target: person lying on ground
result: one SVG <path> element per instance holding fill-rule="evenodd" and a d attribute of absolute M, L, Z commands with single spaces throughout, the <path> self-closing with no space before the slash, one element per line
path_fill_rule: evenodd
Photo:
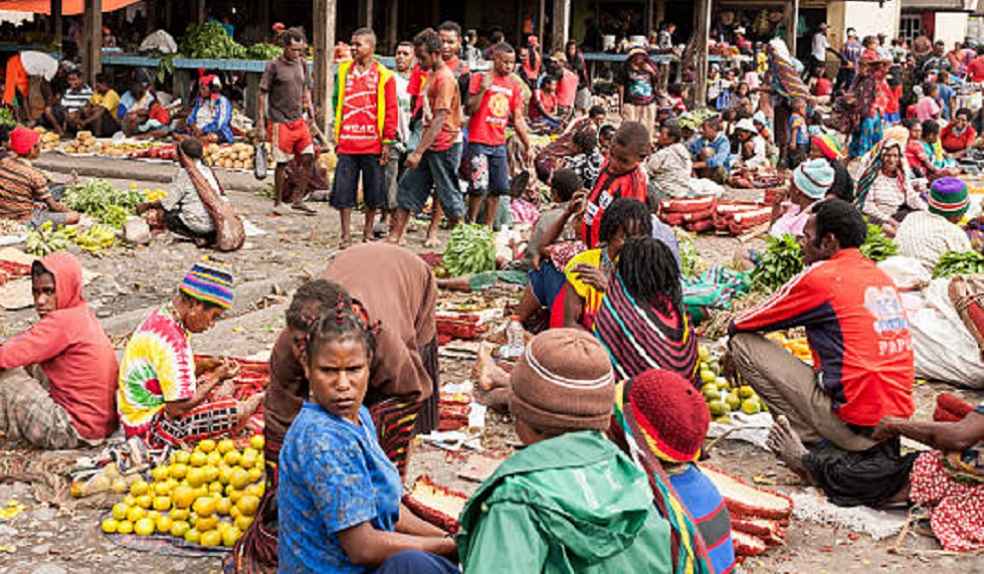
<path fill-rule="evenodd" d="M 594 318 L 594 334 L 610 356 L 613 367 L 620 380 L 629 379 L 647 370 L 655 368 L 678 374 L 693 383 L 697 382 L 697 335 L 684 306 L 679 267 L 670 248 L 657 238 L 645 237 L 626 241 L 619 254 L 615 269 L 608 283 L 601 306 Z"/>
<path fill-rule="evenodd" d="M 825 159 L 834 171 L 834 180 L 826 194 L 848 202 L 852 202 L 854 198 L 855 183 L 847 168 L 844 159 L 844 153 L 836 139 L 828 134 L 812 135 L 809 159 Z"/>
<path fill-rule="evenodd" d="M 120 365 L 117 395 L 117 408 L 127 437 L 140 437 L 155 449 L 167 445 L 178 447 L 204 439 L 226 435 L 246 422 L 263 400 L 263 392 L 257 393 L 241 402 L 232 397 L 232 380 L 238 373 L 238 363 L 224 360 L 214 371 L 198 373 L 189 335 L 205 333 L 233 303 L 233 277 L 226 269 L 203 261 L 192 267 L 169 302 L 152 311 L 135 331 L 126 345 Z"/>
<path fill-rule="evenodd" d="M 802 244 L 806 268 L 762 304 L 737 316 L 729 328 L 730 340 L 724 362 L 726 373 L 741 384 L 752 386 L 776 417 L 774 439 L 794 433 L 810 446 L 807 452 L 789 446 L 785 441 L 774 440 L 772 446 L 778 457 L 806 482 L 821 486 L 835 503 L 848 506 L 861 504 L 878 505 L 890 500 L 898 491 L 897 472 L 904 471 L 912 461 L 901 455 L 898 441 L 877 441 L 870 438 L 875 425 L 886 416 L 909 417 L 913 412 L 914 359 L 908 321 L 894 282 L 858 249 L 868 234 L 864 218 L 854 206 L 835 198 L 815 204 L 805 227 Z M 761 333 L 804 326 L 815 363 L 811 369 Z"/>
<path fill-rule="evenodd" d="M 12 154 L 0 158 L 0 218 L 32 225 L 37 227 L 48 221 L 55 225 L 73 225 L 79 223 L 82 215 L 69 209 L 59 201 L 65 186 L 50 186 L 46 175 L 31 165 L 30 161 L 40 157 L 40 134 L 30 129 L 19 126 L 10 133 L 8 148 Z"/>
<path fill-rule="evenodd" d="M 83 296 L 82 268 L 76 258 L 67 252 L 57 252 L 32 263 L 31 278 L 34 307 L 40 320 L 27 330 L 0 344 L 0 434 L 11 443 L 24 441 L 36 448 L 63 450 L 99 444 L 116 430 L 117 420 L 114 397 L 118 365 L 112 345 Z"/>
<path fill-rule="evenodd" d="M 231 124 L 233 108 L 229 99 L 222 94 L 222 84 L 217 75 L 209 74 L 198 78 L 199 91 L 185 125 L 187 133 L 207 143 L 232 143 L 234 139 Z"/>
<path fill-rule="evenodd" d="M 656 507 L 671 525 L 674 542 L 673 565 L 694 563 L 694 572 L 731 572 L 735 565 L 735 554 L 731 536 L 730 514 L 717 487 L 704 475 L 696 464 L 709 428 L 710 416 L 702 395 L 689 380 L 671 371 L 652 369 L 641 373 L 616 387 L 615 409 L 608 437 L 646 471 Z"/>
<path fill-rule="evenodd" d="M 80 71 L 73 69 L 67 72 L 67 86 L 57 103 L 47 106 L 44 112 L 45 124 L 60 136 L 74 133 L 81 129 L 81 112 L 92 96 L 92 89 L 83 82 Z"/>
<path fill-rule="evenodd" d="M 731 160 L 730 143 L 725 135 L 720 132 L 720 116 L 715 116 L 704 121 L 701 127 L 700 136 L 689 143 L 688 148 L 692 157 L 695 177 L 710 179 L 722 185 L 727 179 L 731 168 Z"/>
<path fill-rule="evenodd" d="M 278 570 L 288 572 L 350 572 L 450 574 L 459 570 L 449 559 L 456 557 L 456 543 L 438 528 L 416 517 L 401 503 L 403 491 L 400 474 L 379 443 L 373 418 L 363 403 L 370 388 L 370 369 L 376 354 L 375 337 L 365 317 L 342 305 L 328 311 L 309 332 L 304 345 L 303 369 L 310 386 L 310 399 L 304 403 L 286 434 L 279 458 L 278 511 Z"/>
<path fill-rule="evenodd" d="M 600 241 L 600 232 L 604 214 L 615 199 L 624 198 L 645 202 L 648 195 L 648 176 L 641 164 L 650 151 L 650 137 L 647 128 L 638 122 L 625 121 L 620 126 L 614 137 L 610 153 L 595 184 L 587 198 L 580 228 L 580 238 L 589 249 L 597 247 Z"/>
<path fill-rule="evenodd" d="M 650 155 L 646 163 L 646 170 L 655 190 L 658 199 L 667 198 L 686 198 L 692 195 L 690 184 L 693 163 L 690 153 L 682 139 L 682 131 L 674 119 L 660 126 L 658 141 L 659 149 Z"/>
<path fill-rule="evenodd" d="M 802 236 L 805 225 L 811 214 L 812 206 L 830 195 L 830 190 L 835 180 L 835 172 L 826 159 L 814 159 L 803 162 L 793 171 L 786 199 L 775 205 L 773 209 L 771 228 L 769 232 L 771 236 L 778 238 L 788 234 L 798 238 Z"/>
<path fill-rule="evenodd" d="M 967 108 L 960 108 L 956 113 L 954 120 L 946 125 L 940 133 L 940 142 L 944 151 L 952 157 L 958 159 L 964 157 L 973 147 L 977 138 L 977 133 L 971 124 L 972 112 Z"/>
<path fill-rule="evenodd" d="M 611 573 L 633 572 L 672 573 L 669 525 L 653 507 L 652 494 L 643 486 L 646 474 L 601 433 L 610 426 L 614 397 L 614 378 L 607 354 L 588 332 L 557 328 L 537 335 L 529 344 L 510 375 L 512 392 L 510 405 L 519 438 L 525 446 L 500 465 L 467 502 L 459 518 L 461 524 L 456 540 L 463 571 L 472 574 L 507 572 L 534 572 Z M 562 487 L 578 483 L 578 488 Z"/>
<path fill-rule="evenodd" d="M 599 242 L 597 247 L 582 252 L 571 258 L 564 268 L 566 283 L 557 294 L 551 306 L 550 327 L 580 327 L 589 331 L 593 330 L 595 315 L 601 307 L 603 298 L 608 286 L 609 278 L 614 269 L 621 250 L 627 240 L 650 237 L 652 233 L 652 217 L 646 205 L 634 199 L 618 198 L 612 202 L 603 215 L 599 232 Z"/>
<path fill-rule="evenodd" d="M 903 156 L 903 144 L 895 140 L 886 139 L 877 146 L 870 161 L 858 179 L 856 202 L 870 222 L 881 226 L 887 235 L 891 237 L 895 235 L 898 225 L 912 212 L 926 209 L 926 204 L 914 189 L 912 179 Z"/>
<path fill-rule="evenodd" d="M 942 255 L 949 251 L 962 252 L 973 251 L 973 247 L 967 234 L 958 224 L 971 206 L 967 184 L 958 178 L 942 177 L 933 182 L 928 200 L 928 210 L 913 212 L 899 225 L 895 235 L 895 241 L 898 246 L 900 255 L 917 259 L 931 272 Z"/>
<path fill-rule="evenodd" d="M 89 101 L 81 111 L 79 130 L 88 130 L 97 138 L 111 137 L 120 130 L 120 124 L 116 117 L 116 112 L 120 102 L 120 97 L 114 89 L 110 86 L 108 77 L 104 72 L 96 75 L 93 93 Z"/>

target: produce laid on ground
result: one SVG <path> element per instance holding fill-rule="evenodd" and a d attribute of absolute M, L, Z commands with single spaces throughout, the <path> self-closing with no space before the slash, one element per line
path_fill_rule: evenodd
<path fill-rule="evenodd" d="M 90 131 L 79 131 L 73 141 L 66 143 L 60 150 L 67 154 L 91 154 L 95 153 L 98 142 Z"/>
<path fill-rule="evenodd" d="M 769 236 L 766 241 L 767 246 L 751 275 L 753 289 L 770 292 L 779 288 L 803 269 L 802 251 L 797 239 L 791 235 L 786 234 L 779 238 Z"/>
<path fill-rule="evenodd" d="M 873 224 L 868 224 L 867 229 L 867 236 L 865 241 L 860 248 L 860 250 L 864 256 L 876 262 L 880 262 L 898 253 L 898 246 L 892 239 L 885 235 L 881 227 Z"/>
<path fill-rule="evenodd" d="M 975 251 L 961 252 L 949 251 L 942 255 L 933 270 L 933 278 L 945 278 L 957 275 L 966 275 L 984 273 L 984 255 Z"/>
<path fill-rule="evenodd" d="M 780 332 L 766 334 L 766 338 L 780 345 L 797 358 L 804 362 L 812 365 L 813 361 L 813 356 L 809 346 L 808 340 L 805 336 L 789 337 L 784 333 Z"/>
<path fill-rule="evenodd" d="M 207 548 L 220 546 L 233 547 L 252 522 L 265 490 L 263 435 L 251 436 L 246 447 L 240 450 L 231 439 L 214 440 L 206 439 L 199 442 L 194 449 L 173 452 L 167 462 L 150 470 L 150 481 L 139 479 L 129 484 L 122 477 L 113 481 L 112 490 L 125 496 L 112 507 L 111 515 L 101 522 L 102 531 L 108 534 L 135 535 L 144 537 L 156 535 Z"/>
<path fill-rule="evenodd" d="M 494 233 L 489 226 L 477 224 L 459 224 L 451 232 L 443 258 L 443 265 L 450 277 L 457 277 L 487 271 L 495 270 L 495 242 Z"/>
<path fill-rule="evenodd" d="M 90 131 L 79 131 L 75 139 L 60 145 L 57 139 L 51 140 L 52 145 L 49 149 L 56 149 L 68 155 L 96 155 L 117 158 L 127 158 L 149 148 L 152 144 L 148 142 L 125 141 L 119 144 L 107 139 L 100 140 L 95 138 Z M 57 134 L 49 131 L 56 139 Z M 52 136 L 45 134 L 43 138 Z"/>
<path fill-rule="evenodd" d="M 730 413 L 735 412 L 741 412 L 750 415 L 769 411 L 750 385 L 735 385 L 721 374 L 721 368 L 717 358 L 713 357 L 709 349 L 701 344 L 699 348 L 699 358 L 698 371 L 701 384 L 701 392 L 704 397 L 713 420 L 720 423 L 731 424 Z"/>
<path fill-rule="evenodd" d="M 42 152 L 55 150 L 60 145 L 61 139 L 57 133 L 53 131 L 49 131 L 40 126 L 33 129 L 41 136 L 40 143 L 41 141 L 41 150 Z"/>
<path fill-rule="evenodd" d="M 14 127 L 17 123 L 15 115 L 13 109 L 7 106 L 2 106 L 0 109 L 0 126 Z"/>
<path fill-rule="evenodd" d="M 254 169 L 255 153 L 254 147 L 247 143 L 239 143 L 218 145 L 213 143 L 205 146 L 203 161 L 208 166 L 221 168 L 252 171 Z M 272 164 L 272 156 L 267 145 L 268 165 Z"/>

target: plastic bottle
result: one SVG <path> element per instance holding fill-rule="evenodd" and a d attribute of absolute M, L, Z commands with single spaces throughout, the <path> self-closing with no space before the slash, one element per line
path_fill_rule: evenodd
<path fill-rule="evenodd" d="M 525 341 L 524 337 L 525 331 L 517 315 L 513 315 L 506 329 L 506 333 L 507 343 L 500 350 L 500 354 L 503 358 L 510 359 L 519 358 L 523 353 L 525 349 Z"/>

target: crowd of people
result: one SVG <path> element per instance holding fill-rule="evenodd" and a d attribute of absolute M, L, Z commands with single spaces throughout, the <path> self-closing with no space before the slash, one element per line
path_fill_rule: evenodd
<path fill-rule="evenodd" d="M 296 289 L 270 357 L 271 379 L 264 392 L 237 400 L 230 386 L 239 369 L 234 361 L 196 362 L 189 335 L 204 333 L 234 304 L 235 281 L 231 270 L 207 261 L 193 265 L 170 298 L 136 327 L 119 359 L 83 297 L 80 263 L 60 252 L 34 262 L 30 273 L 38 323 L 0 345 L 0 432 L 44 449 L 98 445 L 117 430 L 163 449 L 230 433 L 263 405 L 267 486 L 256 520 L 226 561 L 232 571 L 446 572 L 480 572 L 731 572 L 736 565 L 728 509 L 698 464 L 711 419 L 700 389 L 698 334 L 684 301 L 679 247 L 673 229 L 658 218 L 661 201 L 723 195 L 758 178 L 779 177 L 786 192 L 772 205 L 771 234 L 797 237 L 807 269 L 731 322 L 723 364 L 729 378 L 754 388 L 775 418 L 768 445 L 788 467 L 839 505 L 918 504 L 934 508 L 932 529 L 948 551 L 984 547 L 984 466 L 973 448 L 984 439 L 984 406 L 958 405 L 949 422 L 911 422 L 919 340 L 894 276 L 861 253 L 871 223 L 880 227 L 925 272 L 946 252 L 974 249 L 960 224 L 973 204 L 964 175 L 975 171 L 979 114 L 965 107 L 953 85 L 984 80 L 984 52 L 903 43 L 849 33 L 842 52 L 830 50 L 824 26 L 814 39 L 808 66 L 792 58 L 781 41 L 741 45 L 748 58 L 709 71 L 707 100 L 695 103 L 684 85 L 670 83 L 645 46 L 633 47 L 614 80 L 613 99 L 596 94 L 577 43 L 548 56 L 532 37 L 518 48 L 499 39 L 482 52 L 450 21 L 397 46 L 394 70 L 379 63 L 374 31 L 361 27 L 336 52 L 331 138 L 337 159 L 328 202 L 339 214 L 341 251 L 317 278 Z M 529 241 L 512 259 L 526 286 L 511 313 L 531 333 L 522 353 L 507 372 L 482 350 L 474 370 L 475 385 L 491 407 L 511 412 L 521 448 L 470 496 L 455 537 L 413 515 L 401 501 L 411 437 L 437 429 L 440 387 L 435 309 L 441 284 L 424 260 L 403 247 L 412 217 L 430 216 L 424 246 L 437 248 L 442 221 L 502 227 L 512 220 L 530 223 Z M 218 77 L 202 73 L 186 119 L 177 122 L 148 82 L 135 81 L 121 97 L 100 76 L 93 91 L 69 68 L 64 89 L 33 117 L 60 133 L 173 134 L 179 141 L 176 177 L 165 198 L 137 208 L 151 221 L 208 246 L 242 244 L 242 228 L 212 170 L 202 163 L 203 144 L 232 141 L 232 110 Z M 281 31 L 283 54 L 268 63 L 259 85 L 258 139 L 269 141 L 276 166 L 274 203 L 308 215 L 320 146 L 307 120 L 314 115 L 303 30 Z M 0 158 L 0 216 L 27 222 L 77 223 L 81 217 L 58 203 L 58 192 L 28 160 L 38 154 L 38 133 L 17 127 Z M 815 362 L 811 368 L 765 336 L 766 332 L 804 327 Z M 27 77 L 25 54 L 8 66 L 7 87 L 16 106 L 31 100 L 13 78 Z M 365 215 L 360 245 L 351 238 L 352 212 L 361 202 Z M 913 438 L 936 450 L 903 454 L 899 436 Z M 842 61 L 834 84 L 825 64 L 831 51 Z M 672 45 L 673 26 L 664 26 L 655 41 Z M 549 189 L 550 207 L 533 198 L 541 184 Z"/>

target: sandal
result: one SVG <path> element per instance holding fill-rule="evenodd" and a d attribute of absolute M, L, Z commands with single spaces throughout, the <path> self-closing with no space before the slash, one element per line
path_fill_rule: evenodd
<path fill-rule="evenodd" d="M 317 211 L 303 203 L 299 202 L 291 205 L 291 209 L 295 210 L 310 216 L 317 215 Z"/>

